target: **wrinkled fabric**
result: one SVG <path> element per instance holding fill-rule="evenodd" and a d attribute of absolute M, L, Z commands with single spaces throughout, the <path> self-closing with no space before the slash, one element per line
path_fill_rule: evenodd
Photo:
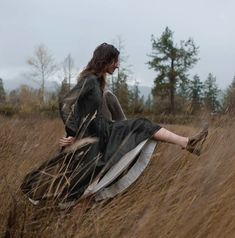
<path fill-rule="evenodd" d="M 104 173 L 116 163 L 127 153 L 133 149 L 143 141 L 149 138 L 157 131 L 161 128 L 159 125 L 155 124 L 144 118 L 118 121 L 113 121 L 104 117 L 103 112 L 103 107 L 104 96 L 100 86 L 99 80 L 95 75 L 91 75 L 81 80 L 78 83 L 70 92 L 73 97 L 71 101 L 61 102 L 60 107 L 68 107 L 67 115 L 64 115 L 65 128 L 68 136 L 75 136 L 80 140 L 87 137 L 93 137 L 98 138 L 98 142 L 87 145 L 69 153 L 61 152 L 59 155 L 45 163 L 37 169 L 27 175 L 21 187 L 22 191 L 32 199 L 55 198 L 59 200 L 67 201 L 79 198 L 98 173 Z M 75 92 L 78 92 L 77 98 Z"/>
<path fill-rule="evenodd" d="M 117 98 L 109 89 L 105 88 L 103 94 L 102 114 L 104 117 L 104 118 L 115 121 L 126 120 L 126 117 L 119 102 Z"/>

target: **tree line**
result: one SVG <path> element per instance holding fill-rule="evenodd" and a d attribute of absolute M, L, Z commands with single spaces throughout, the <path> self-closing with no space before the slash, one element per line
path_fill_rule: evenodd
<path fill-rule="evenodd" d="M 108 78 L 108 86 L 118 98 L 126 114 L 130 116 L 139 114 L 154 115 L 166 114 L 173 115 L 196 115 L 201 113 L 202 111 L 210 113 L 229 113 L 234 114 L 235 110 L 235 76 L 232 80 L 225 93 L 220 90 L 216 82 L 216 78 L 211 72 L 203 82 L 199 75 L 189 76 L 189 72 L 199 60 L 198 55 L 199 47 L 195 45 L 193 38 L 181 41 L 177 44 L 174 40 L 174 33 L 167 26 L 160 37 L 151 36 L 152 52 L 148 55 L 149 59 L 147 63 L 149 69 L 154 70 L 156 74 L 151 93 L 146 100 L 140 93 L 139 84 L 133 76 L 131 69 L 131 65 L 128 65 L 128 56 L 125 55 L 124 45 L 122 40 L 119 36 L 114 43 L 121 53 L 120 56 L 120 66 L 116 73 Z M 34 80 L 39 83 L 39 89 L 34 89 L 24 84 L 19 88 L 8 93 L 4 90 L 3 79 L 0 79 L 0 113 L 10 115 L 19 112 L 23 113 L 42 112 L 57 112 L 58 108 L 58 100 L 72 88 L 71 79 L 76 76 L 73 57 L 69 53 L 60 65 L 56 64 L 54 59 L 47 49 L 44 45 L 40 45 L 35 50 L 34 55 L 27 60 L 27 62 L 31 70 L 28 76 L 30 80 Z M 61 83 L 54 92 L 47 92 L 45 86 L 45 82 L 56 72 L 60 72 Z M 129 86 L 130 81 L 134 86 Z"/>

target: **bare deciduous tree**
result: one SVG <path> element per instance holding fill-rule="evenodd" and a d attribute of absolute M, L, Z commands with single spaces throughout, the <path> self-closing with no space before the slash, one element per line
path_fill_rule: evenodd
<path fill-rule="evenodd" d="M 44 102 L 45 86 L 45 80 L 52 76 L 57 68 L 57 67 L 53 58 L 50 54 L 48 50 L 45 46 L 42 44 L 35 48 L 34 56 L 29 58 L 27 62 L 31 67 L 32 65 L 32 71 L 31 76 L 37 80 L 40 80 L 41 87 L 40 85 L 41 91 L 41 98 L 42 102 Z"/>
<path fill-rule="evenodd" d="M 124 44 L 122 39 L 121 36 L 117 36 L 117 38 L 113 43 L 119 51 L 120 52 L 119 59 L 119 66 L 117 70 L 117 73 L 111 76 L 111 87 L 113 92 L 118 98 L 123 109 L 125 113 L 128 113 L 129 109 L 129 101 L 130 91 L 127 83 L 130 78 L 131 72 L 130 68 L 131 66 L 126 63 L 128 58 L 125 54 L 124 48 Z"/>
<path fill-rule="evenodd" d="M 69 55 L 64 59 L 63 63 L 64 79 L 65 80 L 68 82 L 68 87 L 70 90 L 71 86 L 71 78 L 74 77 L 75 74 L 73 73 L 74 65 L 74 61 L 72 57 L 71 58 L 71 54 L 67 54 Z"/>

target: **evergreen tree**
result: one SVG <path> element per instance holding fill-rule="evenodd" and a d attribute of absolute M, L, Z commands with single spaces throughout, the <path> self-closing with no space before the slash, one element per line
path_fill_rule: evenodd
<path fill-rule="evenodd" d="M 220 91 L 216 83 L 216 77 L 213 76 L 211 72 L 210 74 L 209 72 L 207 80 L 204 83 L 204 104 L 207 109 L 212 112 L 215 112 L 219 110 L 220 106 L 219 99 L 218 101 L 218 96 Z"/>
<path fill-rule="evenodd" d="M 66 93 L 70 90 L 70 86 L 68 82 L 67 83 L 67 78 L 65 77 L 61 84 L 61 85 L 58 96 L 60 100 L 61 99 L 62 99 Z"/>
<path fill-rule="evenodd" d="M 189 82 L 190 82 L 188 79 L 183 82 L 182 80 L 179 84 L 176 85 L 175 106 L 175 110 L 178 112 L 176 113 L 188 113 L 189 109 L 190 97 L 190 93 Z"/>
<path fill-rule="evenodd" d="M 224 97 L 224 102 L 223 107 L 225 112 L 228 112 L 234 114 L 235 112 L 235 75 L 231 84 L 230 84 L 226 91 L 226 93 Z"/>
<path fill-rule="evenodd" d="M 185 101 L 189 99 L 190 97 L 190 81 L 191 80 L 187 79 L 183 82 L 182 80 L 179 84 L 176 85 L 176 92 L 178 96 L 182 97 Z"/>
<path fill-rule="evenodd" d="M 125 113 L 130 113 L 131 111 L 129 105 L 129 97 L 131 97 L 131 94 L 127 83 L 129 76 L 131 72 L 128 65 L 126 66 L 125 67 L 126 63 L 128 57 L 125 55 L 123 42 L 121 38 L 119 36 L 114 44 L 120 52 L 119 61 L 119 67 L 116 74 L 111 76 L 111 88 L 113 92 L 117 97 Z"/>
<path fill-rule="evenodd" d="M 6 93 L 4 89 L 3 82 L 3 81 L 0 77 L 0 104 L 3 103 L 7 102 L 6 101 Z"/>
<path fill-rule="evenodd" d="M 113 86 L 113 92 L 117 97 L 118 98 L 121 105 L 125 113 L 129 113 L 130 111 L 129 104 L 129 100 L 130 92 L 127 83 L 127 76 L 123 70 L 119 70 L 118 76 L 114 77 Z"/>
<path fill-rule="evenodd" d="M 132 114 L 135 114 L 142 113 L 144 109 L 144 100 L 143 95 L 141 98 L 140 95 L 139 84 L 135 79 L 135 83 L 132 90 L 130 92 L 130 98 L 129 102 L 131 111 L 132 109 Z"/>
<path fill-rule="evenodd" d="M 186 41 L 181 41 L 179 46 L 176 44 L 174 44 L 173 37 L 173 33 L 167 26 L 160 38 L 156 40 L 152 34 L 152 47 L 153 53 L 149 56 L 153 59 L 148 62 L 149 67 L 153 69 L 157 72 L 157 77 L 155 78 L 153 92 L 152 90 L 154 96 L 160 96 L 164 98 L 169 95 L 170 99 L 170 112 L 175 113 L 175 98 L 176 88 L 177 84 L 183 84 L 187 82 L 187 73 L 190 68 L 197 62 L 198 58 L 196 57 L 198 52 L 198 47 L 195 46 L 193 39 L 190 38 Z"/>
<path fill-rule="evenodd" d="M 147 113 L 152 113 L 153 100 L 152 99 L 151 94 L 149 94 L 147 99 L 145 103 L 145 109 Z"/>
<path fill-rule="evenodd" d="M 199 76 L 197 75 L 195 75 L 192 81 L 190 81 L 189 85 L 190 93 L 189 91 L 190 102 L 191 110 L 190 110 L 192 114 L 194 114 L 200 109 L 202 104 L 203 90 L 203 84 L 200 80 Z"/>

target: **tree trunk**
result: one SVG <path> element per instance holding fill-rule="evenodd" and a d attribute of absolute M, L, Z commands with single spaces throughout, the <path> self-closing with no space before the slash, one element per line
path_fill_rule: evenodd
<path fill-rule="evenodd" d="M 172 78 L 170 80 L 170 110 L 173 115 L 175 115 L 175 99 L 174 101 L 175 97 L 175 80 L 176 79 Z"/>
<path fill-rule="evenodd" d="M 170 111 L 174 116 L 175 114 L 175 99 L 174 101 L 175 97 L 175 84 L 176 80 L 175 79 L 176 77 L 174 69 L 174 59 L 172 59 L 171 62 L 171 70 L 169 79 L 170 81 Z"/>
<path fill-rule="evenodd" d="M 45 78 L 44 69 L 42 72 L 42 81 L 41 92 L 42 94 L 41 103 L 44 104 L 44 100 L 45 88 Z"/>
<path fill-rule="evenodd" d="M 71 56 L 69 53 L 68 60 L 68 72 L 69 70 L 68 75 L 68 81 L 69 91 L 71 87 L 71 73 L 72 63 Z"/>

